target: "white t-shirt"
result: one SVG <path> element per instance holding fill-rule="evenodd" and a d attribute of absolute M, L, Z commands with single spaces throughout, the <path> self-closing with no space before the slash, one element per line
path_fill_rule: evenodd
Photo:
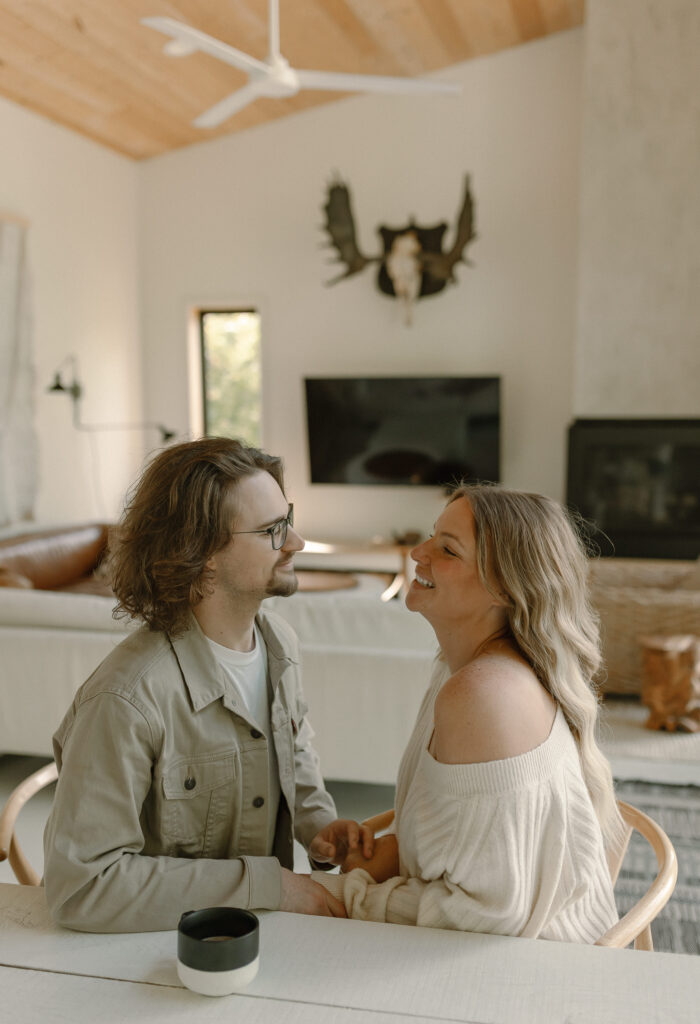
<path fill-rule="evenodd" d="M 222 667 L 229 685 L 248 711 L 251 720 L 264 736 L 268 744 L 268 792 L 266 801 L 268 809 L 268 848 L 272 850 L 280 797 L 279 768 L 271 730 L 269 691 L 267 677 L 267 653 L 265 644 L 256 624 L 254 630 L 254 648 L 248 652 L 243 652 L 223 646 L 206 637 L 211 649 L 217 661 Z"/>

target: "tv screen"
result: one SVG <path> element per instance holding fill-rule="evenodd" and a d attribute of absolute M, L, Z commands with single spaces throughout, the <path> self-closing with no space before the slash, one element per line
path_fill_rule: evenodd
<path fill-rule="evenodd" d="M 373 377 L 369 378 L 306 378 L 305 383 L 311 482 L 327 484 L 450 486 L 461 479 L 498 482 L 499 474 L 500 377 L 442 377 L 420 378 Z"/>

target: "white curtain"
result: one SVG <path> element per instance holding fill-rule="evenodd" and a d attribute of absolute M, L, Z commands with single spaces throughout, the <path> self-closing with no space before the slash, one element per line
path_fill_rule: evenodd
<path fill-rule="evenodd" d="M 33 518 L 37 487 L 37 441 L 34 423 L 34 372 L 32 354 L 30 299 L 27 259 L 27 227 L 19 222 L 3 219 L 0 214 L 0 526 Z"/>

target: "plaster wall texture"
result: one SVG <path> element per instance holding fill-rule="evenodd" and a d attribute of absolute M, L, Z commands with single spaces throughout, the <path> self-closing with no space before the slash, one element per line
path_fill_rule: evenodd
<path fill-rule="evenodd" d="M 113 431 L 90 435 L 74 430 L 70 398 L 46 392 L 60 363 L 70 354 L 76 355 L 85 392 L 81 413 L 85 422 L 129 422 L 141 420 L 142 403 L 136 229 L 136 188 L 138 167 L 121 156 L 0 98 L 0 137 L 4 140 L 0 170 L 0 210 L 28 220 L 28 257 L 32 290 L 36 423 L 39 448 L 39 488 L 35 518 L 45 522 L 73 521 L 117 514 L 125 489 L 142 461 L 145 437 L 139 432 Z"/>
<path fill-rule="evenodd" d="M 309 536 L 361 538 L 411 528 L 429 530 L 444 500 L 436 489 L 309 485 L 302 378 L 329 375 L 502 375 L 502 475 L 504 483 L 563 497 L 566 429 L 572 409 L 582 33 L 575 30 L 451 68 L 440 75 L 463 83 L 462 96 L 433 98 L 356 97 L 149 161 L 139 168 L 145 390 L 148 416 L 155 412 L 183 429 L 189 418 L 187 312 L 193 307 L 224 303 L 254 303 L 262 313 L 264 381 L 264 446 L 284 456 L 299 527 Z M 474 266 L 457 268 L 458 284 L 417 304 L 413 327 L 404 327 L 400 305 L 377 290 L 371 269 L 329 288 L 323 285 L 338 269 L 326 265 L 320 227 L 326 186 L 335 170 L 349 183 L 360 245 L 365 252 L 378 252 L 377 226 L 405 224 L 412 214 L 422 225 L 447 220 L 453 228 L 461 202 L 463 174 L 471 173 L 478 239 L 468 250 Z"/>
<path fill-rule="evenodd" d="M 578 416 L 700 416 L 700 407 L 700 67 L 700 3 L 691 0 L 587 0 L 580 219 L 580 271 L 575 368 L 575 409 Z"/>

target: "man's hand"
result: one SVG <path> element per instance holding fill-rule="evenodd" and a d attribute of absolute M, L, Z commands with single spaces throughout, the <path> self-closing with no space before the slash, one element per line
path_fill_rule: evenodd
<path fill-rule="evenodd" d="M 342 918 L 347 917 L 344 905 L 321 885 L 311 879 L 309 875 L 297 874 L 282 867 L 282 899 L 280 905 L 280 910 L 295 913 Z"/>
<path fill-rule="evenodd" d="M 317 862 L 327 862 L 337 865 L 343 863 L 350 854 L 355 852 L 367 859 L 371 858 L 374 850 L 374 836 L 370 829 L 351 820 L 337 819 L 319 832 L 311 842 L 308 852 L 311 859 Z"/>
<path fill-rule="evenodd" d="M 399 874 L 399 855 L 397 838 L 394 833 L 376 837 L 373 857 L 369 860 L 365 860 L 358 850 L 351 852 L 341 865 L 341 873 L 346 873 L 356 868 L 363 868 L 374 878 L 375 882 L 382 882 Z"/>

